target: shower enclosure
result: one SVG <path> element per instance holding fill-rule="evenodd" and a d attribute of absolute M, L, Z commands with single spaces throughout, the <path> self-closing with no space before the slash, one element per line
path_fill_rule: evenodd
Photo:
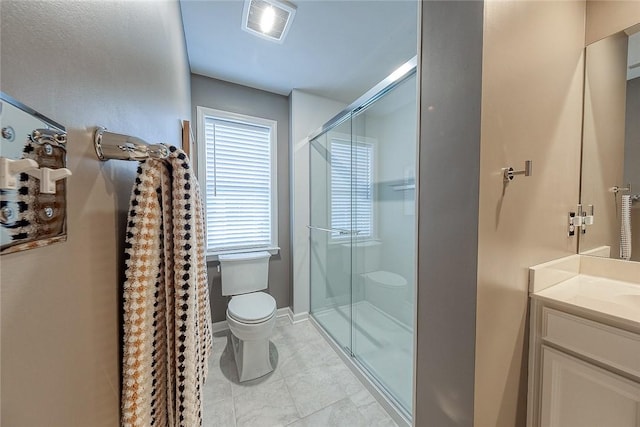
<path fill-rule="evenodd" d="M 417 152 L 417 90 L 414 58 L 310 137 L 310 189 L 311 315 L 316 322 L 368 377 L 405 418 L 409 419 L 412 410 L 414 306 L 416 261 L 415 176 Z"/>

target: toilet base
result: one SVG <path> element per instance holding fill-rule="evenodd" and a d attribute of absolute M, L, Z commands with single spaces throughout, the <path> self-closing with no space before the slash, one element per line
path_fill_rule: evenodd
<path fill-rule="evenodd" d="M 239 380 L 241 382 L 249 381 L 264 376 L 275 370 L 271 363 L 269 349 L 269 339 L 249 340 L 241 340 L 231 333 L 231 339 Z"/>

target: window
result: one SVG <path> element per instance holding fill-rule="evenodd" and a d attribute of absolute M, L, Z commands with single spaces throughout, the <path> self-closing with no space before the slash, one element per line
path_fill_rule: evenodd
<path fill-rule="evenodd" d="M 333 138 L 330 143 L 331 157 L 331 189 L 330 193 L 331 199 L 331 229 L 352 230 L 352 220 L 353 222 L 353 230 L 357 232 L 356 237 L 360 239 L 374 238 L 373 225 L 373 177 L 374 147 L 373 143 L 357 142 L 352 145 L 350 141 Z M 331 234 L 333 240 L 349 239 L 351 235 L 335 232 Z"/>
<path fill-rule="evenodd" d="M 277 233 L 276 152 L 277 128 L 276 121 L 241 115 L 197 106 L 198 126 L 198 160 L 199 176 L 205 204 L 207 255 L 214 255 L 226 252 L 239 252 L 251 250 L 277 250 Z"/>

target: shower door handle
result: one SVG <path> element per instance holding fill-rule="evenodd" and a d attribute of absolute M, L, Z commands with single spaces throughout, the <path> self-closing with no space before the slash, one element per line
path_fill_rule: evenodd
<path fill-rule="evenodd" d="M 326 232 L 331 233 L 337 233 L 341 235 L 349 235 L 356 234 L 356 235 L 360 232 L 356 231 L 352 231 L 344 229 L 330 228 L 317 227 L 315 226 L 307 225 L 307 227 L 311 230 L 317 230 Z"/>

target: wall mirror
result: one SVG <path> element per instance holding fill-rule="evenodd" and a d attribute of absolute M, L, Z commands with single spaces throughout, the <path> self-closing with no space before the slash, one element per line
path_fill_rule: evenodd
<path fill-rule="evenodd" d="M 640 24 L 586 46 L 585 71 L 581 195 L 582 209 L 589 215 L 593 205 L 594 223 L 582 228 L 579 233 L 579 253 L 635 261 L 640 261 Z"/>
<path fill-rule="evenodd" d="M 0 92 L 0 253 L 5 254 L 39 247 L 66 240 L 66 177 L 72 173 L 66 168 L 66 132 L 63 126 L 42 115 L 5 94 Z"/>

